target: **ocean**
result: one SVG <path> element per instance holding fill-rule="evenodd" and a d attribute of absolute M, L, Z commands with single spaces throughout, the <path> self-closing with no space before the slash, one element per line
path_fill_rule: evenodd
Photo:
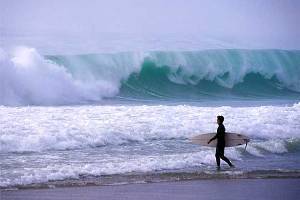
<path fill-rule="evenodd" d="M 12 53 L 0 48 L 0 166 L 1 170 L 0 188 L 47 187 L 58 185 L 119 184 L 129 183 L 203 178 L 262 177 L 266 176 L 275 177 L 290 173 L 300 173 L 300 50 L 262 49 L 210 49 L 183 51 L 178 50 L 170 51 L 128 51 L 91 54 L 45 54 L 32 47 L 19 47 Z M 248 145 L 226 148 L 225 153 L 236 167 L 232 170 L 221 161 L 221 171 L 216 171 L 215 149 L 192 144 L 189 138 L 202 133 L 215 132 L 217 128 L 216 115 L 223 115 L 225 119 L 224 124 L 228 132 L 242 133 L 250 138 Z"/>

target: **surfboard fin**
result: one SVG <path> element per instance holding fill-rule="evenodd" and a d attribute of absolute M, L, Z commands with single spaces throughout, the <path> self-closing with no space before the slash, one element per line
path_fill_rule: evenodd
<path fill-rule="evenodd" d="M 244 151 L 246 151 L 247 145 L 249 141 L 249 139 L 246 139 L 245 141 L 246 143 Z"/>

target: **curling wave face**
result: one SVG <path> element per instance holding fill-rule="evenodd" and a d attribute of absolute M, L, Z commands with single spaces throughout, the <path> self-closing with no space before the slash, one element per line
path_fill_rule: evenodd
<path fill-rule="evenodd" d="M 107 54 L 61 55 L 52 55 L 42 56 L 34 48 L 18 47 L 12 54 L 0 49 L 0 105 L 60 105 L 77 104 L 100 101 L 104 98 L 139 99 L 187 100 L 204 101 L 216 99 L 254 99 L 267 98 L 300 99 L 300 51 L 270 50 L 240 50 L 236 49 L 226 50 L 210 50 L 183 52 L 162 51 L 146 52 L 127 52 Z"/>

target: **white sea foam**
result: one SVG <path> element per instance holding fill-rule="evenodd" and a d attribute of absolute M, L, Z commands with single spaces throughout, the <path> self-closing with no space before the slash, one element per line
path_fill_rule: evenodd
<path fill-rule="evenodd" d="M 227 131 L 243 133 L 251 138 L 257 138 L 267 142 L 254 143 L 253 147 L 263 148 L 268 151 L 276 153 L 286 151 L 284 140 L 291 138 L 300 138 L 300 124 L 298 120 L 300 116 L 299 104 L 290 106 L 234 107 L 208 107 L 186 106 L 182 105 L 178 106 L 132 106 L 128 105 L 124 106 L 88 106 L 66 107 L 0 107 L 0 128 L 1 132 L 0 139 L 1 146 L 0 151 L 5 152 L 39 151 L 54 150 L 77 149 L 109 145 L 112 144 L 116 145 L 129 143 L 134 141 L 141 142 L 153 140 L 172 139 L 180 139 L 187 138 L 202 133 L 211 132 L 216 129 L 215 116 L 221 114 L 225 116 L 225 123 Z"/>
<path fill-rule="evenodd" d="M 2 169 L 3 175 L 0 181 L 0 186 L 46 182 L 52 180 L 62 180 L 70 178 L 78 178 L 82 175 L 90 175 L 94 176 L 120 174 L 132 172 L 142 173 L 163 170 L 171 170 L 191 168 L 211 167 L 215 165 L 214 149 L 206 147 L 198 147 L 190 143 L 187 139 L 200 133 L 211 132 L 216 129 L 215 116 L 221 114 L 225 116 L 225 125 L 228 132 L 239 132 L 249 136 L 251 140 L 246 151 L 255 156 L 262 157 L 266 154 L 280 154 L 288 152 L 287 144 L 300 139 L 300 125 L 298 121 L 300 112 L 299 103 L 291 106 L 230 107 L 204 107 L 180 105 L 176 106 L 168 106 L 162 105 L 158 106 L 116 105 L 97 106 L 25 107 L 0 107 L 0 151 L 3 156 L 7 155 L 6 165 Z M 243 147 L 227 148 L 225 153 L 234 163 L 245 159 Z M 26 151 L 36 152 L 27 156 Z M 151 146 L 156 144 L 154 153 Z M 73 150 L 59 152 L 54 150 Z M 178 149 L 180 145 L 185 145 L 182 149 Z M 93 149 L 100 146 L 106 147 L 101 148 Z M 163 145 L 160 141 L 166 141 Z M 94 154 L 89 152 L 96 150 Z M 11 152 L 18 152 L 12 155 Z M 286 128 L 281 128 L 284 124 Z"/>
<path fill-rule="evenodd" d="M 194 153 L 186 153 L 166 155 L 136 156 L 138 155 L 128 157 L 112 158 L 108 161 L 104 162 L 88 163 L 73 163 L 72 165 L 64 164 L 52 164 L 42 168 L 29 168 L 21 171 L 23 173 L 8 180 L 4 178 L 0 179 L 0 186 L 21 185 L 25 185 L 33 183 L 39 183 L 54 180 L 61 180 L 73 178 L 77 179 L 81 175 L 88 175 L 92 176 L 109 175 L 129 173 L 134 172 L 143 173 L 164 170 L 171 170 L 182 169 L 192 167 L 201 167 L 202 165 L 215 163 L 215 159 L 213 150 L 207 150 Z M 232 149 L 227 151 L 230 159 L 237 160 L 241 159 L 238 151 Z"/>
<path fill-rule="evenodd" d="M 273 139 L 269 140 L 266 140 L 268 141 L 260 142 L 252 145 L 258 147 L 267 151 L 274 153 L 284 153 L 288 151 L 286 147 L 285 141 L 277 139 Z"/>

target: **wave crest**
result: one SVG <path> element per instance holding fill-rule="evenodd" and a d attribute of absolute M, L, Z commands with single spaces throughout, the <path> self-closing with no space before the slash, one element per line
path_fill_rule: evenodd
<path fill-rule="evenodd" d="M 49 105 L 58 104 L 79 103 L 88 100 L 100 100 L 103 93 L 108 96 L 112 96 L 116 94 L 119 86 L 104 80 L 87 80 L 83 81 L 77 79 L 70 73 L 68 69 L 42 56 L 33 48 L 19 47 L 16 51 L 9 55 L 2 51 L 1 53 L 0 68 L 1 89 L 0 98 L 0 104 L 5 105 L 26 105 L 30 104 L 37 105 Z"/>
<path fill-rule="evenodd" d="M 99 101 L 104 97 L 149 98 L 191 99 L 198 100 L 216 98 L 238 98 L 243 97 L 252 98 L 263 97 L 272 98 L 276 97 L 293 98 L 299 98 L 300 86 L 300 51 L 268 50 L 211 50 L 184 52 L 169 52 L 163 51 L 134 53 L 128 52 L 109 54 L 63 55 L 42 56 L 34 48 L 20 47 L 12 54 L 8 54 L 1 49 L 0 56 L 0 77 L 2 81 L 0 97 L 0 104 L 5 105 L 51 105 L 77 103 L 85 103 L 91 101 Z"/>

